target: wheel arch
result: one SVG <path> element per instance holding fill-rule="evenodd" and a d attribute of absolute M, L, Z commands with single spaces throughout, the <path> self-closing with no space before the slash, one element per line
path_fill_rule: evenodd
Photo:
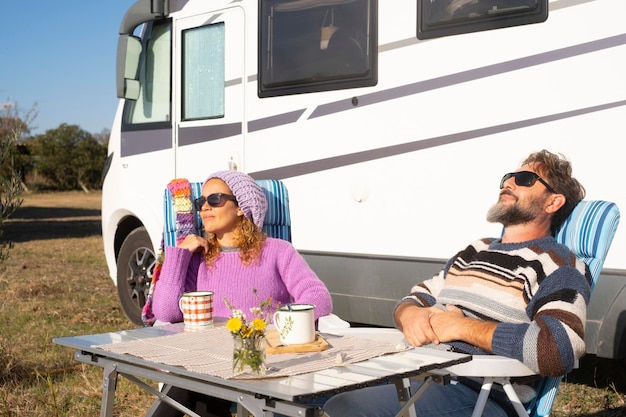
<path fill-rule="evenodd" d="M 136 229 L 144 226 L 144 224 L 137 218 L 133 216 L 126 216 L 119 222 L 116 231 L 114 241 L 114 252 L 115 256 L 116 264 L 119 259 L 119 255 L 122 245 L 131 232 Z"/>

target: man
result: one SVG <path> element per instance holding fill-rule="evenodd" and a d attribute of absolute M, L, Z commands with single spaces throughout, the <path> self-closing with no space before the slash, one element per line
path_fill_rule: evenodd
<path fill-rule="evenodd" d="M 413 287 L 410 295 L 400 300 L 394 311 L 394 320 L 408 343 L 415 346 L 446 344 L 449 348 L 473 354 L 496 354 L 517 359 L 542 376 L 565 375 L 585 352 L 584 331 L 586 308 L 590 295 L 590 276 L 588 268 L 565 247 L 554 240 L 553 235 L 585 194 L 584 189 L 572 175 L 571 164 L 561 157 L 544 150 L 530 155 L 517 171 L 503 175 L 498 202 L 488 212 L 487 221 L 500 223 L 505 227 L 501 239 L 482 239 L 473 243 L 450 259 L 438 275 Z M 395 415 L 401 409 L 394 385 L 381 385 L 338 395 L 330 399 L 323 408 L 330 417 Z M 470 416 L 479 393 L 470 381 L 462 380 L 448 385 L 431 385 L 415 404 L 417 416 Z M 507 416 L 511 411 L 508 400 L 495 396 L 489 400 L 483 416 Z M 414 392 L 421 382 L 413 382 Z"/>

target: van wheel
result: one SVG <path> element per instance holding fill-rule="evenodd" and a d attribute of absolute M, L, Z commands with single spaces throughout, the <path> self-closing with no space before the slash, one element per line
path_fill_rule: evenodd
<path fill-rule="evenodd" d="M 117 263 L 117 290 L 121 305 L 126 315 L 134 324 L 143 325 L 141 318 L 142 309 L 145 303 L 152 277 L 156 259 L 148 233 L 144 227 L 139 227 L 131 232 L 124 241 L 121 247 Z"/>

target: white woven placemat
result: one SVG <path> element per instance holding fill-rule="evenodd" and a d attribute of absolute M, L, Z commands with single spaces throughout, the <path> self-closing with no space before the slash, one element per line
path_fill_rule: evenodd
<path fill-rule="evenodd" d="M 191 371 L 229 379 L 234 377 L 232 371 L 232 355 L 233 345 L 232 336 L 224 326 L 199 329 L 193 332 L 185 332 L 171 335 L 103 345 L 94 345 L 93 347 L 120 354 L 129 354 L 150 361 L 175 366 L 179 366 Z M 396 352 L 406 348 L 387 342 L 345 336 L 328 339 L 329 348 L 323 352 L 267 354 L 267 362 L 268 370 L 265 378 L 289 376 L 327 369 L 335 366 L 353 363 Z M 241 379 L 253 379 L 262 377 L 248 374 L 235 376 Z"/>

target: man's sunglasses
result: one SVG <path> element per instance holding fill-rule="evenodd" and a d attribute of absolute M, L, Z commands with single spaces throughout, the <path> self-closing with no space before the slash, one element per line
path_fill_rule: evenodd
<path fill-rule="evenodd" d="M 200 212 L 205 202 L 211 207 L 221 207 L 229 200 L 237 203 L 235 196 L 227 194 L 221 193 L 215 193 L 205 197 L 201 196 L 193 201 L 195 209 Z"/>
<path fill-rule="evenodd" d="M 521 171 L 519 172 L 513 172 L 505 174 L 501 179 L 500 188 L 501 190 L 504 186 L 504 184 L 508 179 L 513 178 L 515 179 L 515 183 L 517 186 L 532 187 L 537 180 L 543 184 L 551 193 L 558 194 L 548 183 L 537 174 L 533 172 L 527 171 Z"/>

